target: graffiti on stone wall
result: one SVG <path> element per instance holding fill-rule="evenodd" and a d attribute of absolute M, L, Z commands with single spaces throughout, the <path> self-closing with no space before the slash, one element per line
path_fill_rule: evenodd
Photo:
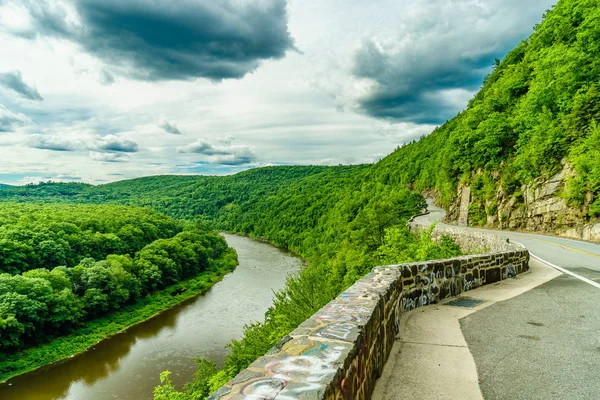
<path fill-rule="evenodd" d="M 527 268 L 528 253 L 514 251 L 510 253 L 463 257 L 455 259 L 377 268 L 323 308 L 291 334 L 289 339 L 274 351 L 251 366 L 244 375 L 228 384 L 214 399 L 286 400 L 334 398 L 339 399 L 355 399 L 370 394 L 374 377 L 380 373 L 393 342 L 393 334 L 399 333 L 402 313 L 461 293 L 489 283 L 515 276 Z"/>
<path fill-rule="evenodd" d="M 473 278 L 469 279 L 465 278 L 463 278 L 463 285 L 464 291 L 468 291 L 474 289 L 483 285 L 483 279 L 481 278 Z"/>
<path fill-rule="evenodd" d="M 315 392 L 324 392 L 326 383 L 335 376 L 338 370 L 337 364 L 348 349 L 346 346 L 324 344 L 316 348 L 310 350 L 299 356 L 294 356 L 273 360 L 264 367 L 270 377 L 247 384 L 241 392 L 245 399 L 254 400 L 274 399 L 276 395 L 277 400 L 290 400 L 297 399 Z"/>
<path fill-rule="evenodd" d="M 325 327 L 318 330 L 314 335 L 320 337 L 338 340 L 344 340 L 348 339 L 352 332 L 358 330 L 358 326 L 356 324 L 344 321 L 325 326 Z"/>
<path fill-rule="evenodd" d="M 517 272 L 515 266 L 511 264 L 509 264 L 503 273 L 503 275 L 502 279 L 513 278 L 514 278 L 517 276 Z"/>
<path fill-rule="evenodd" d="M 353 322 L 361 324 L 366 323 L 368 319 L 373 311 L 373 309 L 365 306 L 364 304 L 346 303 L 330 303 L 324 307 L 315 315 L 315 319 L 326 321 L 340 321 Z"/>

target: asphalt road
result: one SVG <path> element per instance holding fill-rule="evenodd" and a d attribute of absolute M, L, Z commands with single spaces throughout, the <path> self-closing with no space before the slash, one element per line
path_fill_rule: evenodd
<path fill-rule="evenodd" d="M 550 236 L 534 234 L 494 230 L 488 230 L 473 228 L 464 228 L 490 232 L 500 236 L 522 244 L 534 255 L 548 262 L 574 273 L 598 283 L 600 283 L 600 245 L 591 243 Z M 442 219 L 446 214 L 445 210 L 429 204 L 429 208 L 430 214 L 416 218 L 414 222 L 420 225 L 428 226 Z"/>
<path fill-rule="evenodd" d="M 600 281 L 600 245 L 549 236 L 501 231 L 491 231 L 502 237 L 521 243 L 533 254 L 569 272 L 588 278 L 589 282 L 564 274 L 553 280 L 519 296 L 493 305 L 461 319 L 462 331 L 476 363 L 483 397 L 488 400 L 505 399 L 600 399 L 600 288 L 592 284 Z M 416 220 L 417 224 L 428 225 L 441 219 L 445 214 L 444 210 L 430 206 L 431 213 Z"/>

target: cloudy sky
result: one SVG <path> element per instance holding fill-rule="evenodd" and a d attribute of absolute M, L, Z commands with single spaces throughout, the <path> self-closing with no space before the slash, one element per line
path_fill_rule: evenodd
<path fill-rule="evenodd" d="M 402 144 L 428 133 L 461 110 L 480 86 L 496 57 L 500 58 L 529 34 L 555 0 L 79 0 L 0 0 L 0 183 L 19 184 L 49 180 L 99 183 L 155 174 L 227 174 L 258 166 L 296 164 L 344 164 L 376 161 Z"/>

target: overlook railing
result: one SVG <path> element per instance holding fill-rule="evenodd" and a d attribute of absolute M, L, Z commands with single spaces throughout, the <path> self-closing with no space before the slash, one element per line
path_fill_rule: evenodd
<path fill-rule="evenodd" d="M 399 328 L 400 315 L 417 307 L 432 304 L 483 285 L 497 282 L 528 270 L 529 254 L 523 247 L 502 240 L 488 233 L 472 232 L 445 226 L 436 228 L 434 237 L 444 234 L 452 236 L 465 251 L 484 248 L 491 250 L 484 254 L 458 257 L 451 259 L 377 267 L 303 323 L 264 356 L 258 359 L 210 397 L 211 400 L 238 399 L 274 399 L 281 400 L 304 399 L 369 399 L 377 379 L 381 374 Z"/>

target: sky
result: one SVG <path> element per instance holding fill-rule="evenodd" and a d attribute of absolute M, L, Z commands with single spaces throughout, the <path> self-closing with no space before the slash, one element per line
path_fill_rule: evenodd
<path fill-rule="evenodd" d="M 71 181 L 98 184 L 148 175 L 181 174 L 223 175 L 265 165 L 332 165 L 376 162 L 399 146 L 427 134 L 466 107 L 495 63 L 520 41 L 528 37 L 555 0 L 79 0 L 0 0 L 0 183 L 19 185 L 44 181 Z"/>

